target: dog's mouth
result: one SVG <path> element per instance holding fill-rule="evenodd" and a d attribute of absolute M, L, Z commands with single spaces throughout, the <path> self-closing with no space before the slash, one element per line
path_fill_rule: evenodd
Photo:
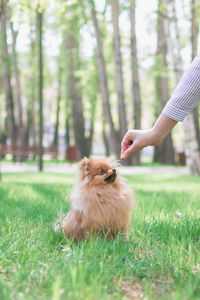
<path fill-rule="evenodd" d="M 115 181 L 116 177 L 116 173 L 113 173 L 106 178 L 105 179 L 104 181 L 107 183 L 113 183 Z"/>

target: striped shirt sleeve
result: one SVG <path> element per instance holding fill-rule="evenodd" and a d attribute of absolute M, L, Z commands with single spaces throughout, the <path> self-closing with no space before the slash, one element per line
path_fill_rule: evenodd
<path fill-rule="evenodd" d="M 197 105 L 200 100 L 200 55 L 198 55 L 193 61 L 188 68 L 182 77 L 180 81 L 174 91 L 171 98 L 170 99 L 167 103 L 162 112 L 165 115 L 174 120 L 182 122 L 192 109 Z"/>

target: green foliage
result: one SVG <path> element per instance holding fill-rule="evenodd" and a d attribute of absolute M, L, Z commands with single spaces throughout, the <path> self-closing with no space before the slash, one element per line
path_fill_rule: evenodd
<path fill-rule="evenodd" d="M 74 69 L 77 80 L 84 106 L 84 116 L 86 120 L 93 121 L 97 98 L 99 91 L 95 34 L 94 25 L 91 18 L 91 10 L 95 8 L 101 35 L 101 39 L 106 68 L 108 92 L 110 97 L 111 112 L 116 129 L 120 126 L 117 110 L 117 99 L 115 75 L 113 36 L 113 28 L 111 20 L 111 10 L 110 5 L 112 1 L 82 0 L 38 0 L 34 1 L 24 0 L 13 0 L 8 2 L 10 8 L 8 18 L 13 24 L 14 30 L 18 33 L 16 47 L 18 60 L 17 62 L 20 73 L 21 99 L 23 110 L 23 118 L 26 128 L 29 115 L 34 108 L 36 136 L 38 132 L 38 57 L 37 30 L 36 17 L 37 9 L 44 14 L 43 32 L 44 90 L 44 105 L 45 117 L 51 122 L 44 122 L 45 126 L 52 126 L 55 119 L 57 88 L 57 73 L 58 65 L 63 66 L 62 83 L 62 91 L 60 117 L 60 128 L 64 129 L 66 122 L 66 114 L 69 119 L 70 129 L 73 119 L 69 94 L 69 56 L 67 52 L 67 37 L 72 36 L 76 45 L 73 50 L 75 65 Z M 174 79 L 171 72 L 163 66 L 162 58 L 154 53 L 151 43 L 156 47 L 156 38 L 157 32 L 155 25 L 158 14 L 166 14 L 166 7 L 162 3 L 158 10 L 150 9 L 147 16 L 148 22 L 144 19 L 144 24 L 149 35 L 149 39 L 146 46 L 140 28 L 141 14 L 140 2 L 136 1 L 136 33 L 138 41 L 139 72 L 141 73 L 141 80 L 140 84 L 144 111 L 151 109 L 150 114 L 154 111 L 160 112 L 158 101 L 154 101 L 155 96 L 154 79 L 159 76 L 171 78 L 171 85 L 174 89 Z M 116 1 L 119 2 L 121 49 L 123 64 L 123 74 L 126 103 L 127 118 L 130 126 L 132 126 L 132 109 L 133 101 L 131 85 L 130 36 L 130 20 L 129 16 L 130 3 L 136 0 Z M 190 38 L 188 28 L 191 24 L 191 12 L 190 1 L 184 1 L 182 6 L 177 5 L 177 15 L 179 16 L 180 36 L 184 53 L 188 53 Z M 2 131 L 6 132 L 6 108 L 3 103 L 1 118 Z M 11 65 L 11 80 L 15 102 L 16 85 L 14 78 L 14 67 Z M 8 38 L 9 54 L 12 54 L 12 39 L 10 29 L 8 25 Z M 142 123 L 145 127 L 151 126 L 151 120 L 146 120 L 144 112 Z M 200 15 L 199 3 L 195 4 L 197 23 Z M 4 103 L 3 83 L 1 82 L 0 101 Z M 172 69 L 172 60 L 169 53 L 167 59 L 169 63 L 169 69 Z M 16 119 L 17 119 L 17 103 L 14 103 Z M 3 70 L 0 68 L 0 77 L 3 77 Z M 2 48 L 2 39 L 0 39 L 0 48 Z M 88 44 L 89 52 L 85 50 Z M 0 66 L 2 66 L 2 61 L 0 56 Z M 190 61 L 186 57 L 186 62 Z"/>
<path fill-rule="evenodd" d="M 155 56 L 155 63 L 151 70 L 152 70 L 154 76 L 156 77 L 169 78 L 169 71 L 167 67 L 165 65 L 163 61 L 163 57 L 161 55 L 157 54 Z"/>
<path fill-rule="evenodd" d="M 96 64 L 95 57 L 91 57 L 93 58 L 87 60 L 87 61 L 82 63 L 80 69 L 77 73 L 76 71 L 76 75 L 80 80 L 81 88 L 83 100 L 84 109 L 85 117 L 86 120 L 94 121 L 94 114 L 96 106 L 97 100 L 97 93 L 99 90 L 99 81 Z"/>
<path fill-rule="evenodd" d="M 79 34 L 80 27 L 85 23 L 85 14 L 83 8 L 83 1 L 81 0 L 72 0 L 68 1 L 60 0 L 56 2 L 55 13 L 55 14 L 59 20 L 59 24 L 60 28 L 64 31 L 73 30 L 74 35 L 75 34 Z"/>
<path fill-rule="evenodd" d="M 42 13 L 43 12 L 45 11 L 49 4 L 49 0 L 38 0 L 34 1 L 22 0 L 13 0 L 9 3 L 11 10 L 11 19 L 13 22 L 22 23 L 27 23 L 27 24 L 35 19 L 35 13 L 37 10 Z"/>
<path fill-rule="evenodd" d="M 123 239 L 119 236 L 115 240 L 107 241 L 103 239 L 92 240 L 78 244 L 69 241 L 61 234 L 54 234 L 53 225 L 58 216 L 60 210 L 66 213 L 69 208 L 69 195 L 74 179 L 71 175 L 47 174 L 11 174 L 3 176 L 3 180 L 0 184 L 0 299 L 7 299 L 101 299 L 124 299 L 124 293 L 128 292 L 151 299 L 199 299 L 200 295 L 199 241 L 200 231 L 200 222 L 199 217 L 200 205 L 199 201 L 200 193 L 200 179 L 188 176 L 162 175 L 147 175 L 127 176 L 127 182 L 135 191 L 136 206 L 132 216 L 131 228 L 127 238 Z"/>

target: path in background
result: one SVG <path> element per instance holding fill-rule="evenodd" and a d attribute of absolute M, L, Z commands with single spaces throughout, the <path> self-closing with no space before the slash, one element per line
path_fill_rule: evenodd
<path fill-rule="evenodd" d="M 131 174 L 129 175 L 140 174 L 172 174 L 189 175 L 189 170 L 185 167 L 168 166 L 162 167 L 144 167 L 121 166 L 119 169 L 121 174 Z M 19 163 L 11 164 L 13 163 L 1 163 L 1 172 L 4 173 L 9 173 L 34 172 L 38 172 L 38 165 Z M 76 173 L 77 169 L 77 164 L 74 164 L 70 165 L 66 163 L 67 164 L 55 164 L 47 165 L 49 164 L 44 165 L 44 172 L 60 173 L 66 174 L 64 173 L 70 174 L 72 174 Z"/>

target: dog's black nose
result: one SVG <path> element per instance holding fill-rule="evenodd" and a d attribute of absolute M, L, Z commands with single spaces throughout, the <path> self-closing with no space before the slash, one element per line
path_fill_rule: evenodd
<path fill-rule="evenodd" d="M 115 174 L 116 173 L 116 169 L 114 169 L 111 171 Z"/>

